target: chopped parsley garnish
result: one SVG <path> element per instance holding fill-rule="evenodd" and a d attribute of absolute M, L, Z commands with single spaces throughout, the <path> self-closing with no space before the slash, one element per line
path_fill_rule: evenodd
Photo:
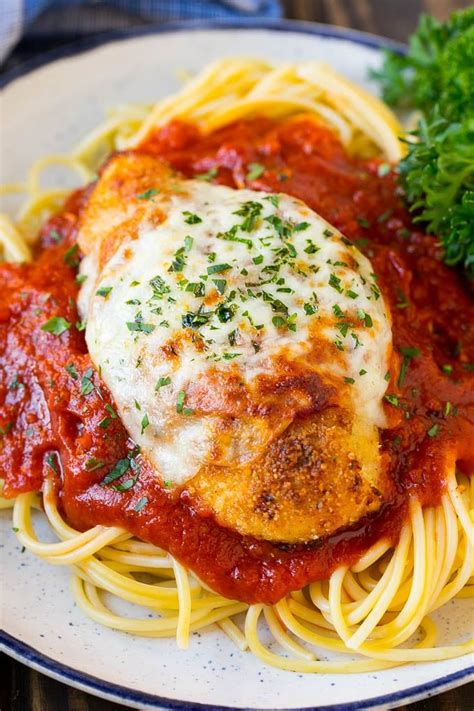
<path fill-rule="evenodd" d="M 197 174 L 195 177 L 196 179 L 206 181 L 210 181 L 218 175 L 218 170 L 215 166 L 206 172 L 201 174 Z"/>
<path fill-rule="evenodd" d="M 97 459 L 98 458 L 92 457 L 86 461 L 85 466 L 86 471 L 91 472 L 103 467 L 105 464 L 105 462 Z"/>
<path fill-rule="evenodd" d="M 404 309 L 408 307 L 410 305 L 406 295 L 405 294 L 400 288 L 397 288 L 397 295 L 398 301 L 396 304 L 396 308 L 400 309 Z"/>
<path fill-rule="evenodd" d="M 251 181 L 256 179 L 260 177 L 264 173 L 265 167 L 259 163 L 253 162 L 248 165 L 248 171 L 246 175 L 246 179 Z"/>
<path fill-rule="evenodd" d="M 146 429 L 149 425 L 150 424 L 149 419 L 147 414 L 145 414 L 142 419 L 141 424 L 141 435 L 143 435 Z"/>
<path fill-rule="evenodd" d="M 152 298 L 162 300 L 165 294 L 169 294 L 171 290 L 164 280 L 161 276 L 157 275 L 157 276 L 150 280 L 149 283 L 153 291 Z"/>
<path fill-rule="evenodd" d="M 189 235 L 187 235 L 184 240 L 184 248 L 186 251 L 190 251 L 193 245 L 193 238 Z"/>
<path fill-rule="evenodd" d="M 216 289 L 220 295 L 223 295 L 225 291 L 227 285 L 227 281 L 224 279 L 215 279 L 217 280 L 212 280 L 214 285 L 215 285 Z"/>
<path fill-rule="evenodd" d="M 369 328 L 373 326 L 373 322 L 371 316 L 363 310 L 362 309 L 358 309 L 357 314 L 359 319 L 364 322 L 364 325 Z"/>
<path fill-rule="evenodd" d="M 244 220 L 240 226 L 241 229 L 246 232 L 251 232 L 255 225 L 256 221 L 264 206 L 260 203 L 255 201 L 248 201 L 241 204 L 241 207 L 232 214 L 235 214 L 244 217 Z"/>
<path fill-rule="evenodd" d="M 146 496 L 142 496 L 137 502 L 134 507 L 134 511 L 139 512 L 146 506 L 148 502 L 148 498 Z"/>
<path fill-rule="evenodd" d="M 142 317 L 137 316 L 133 322 L 126 322 L 127 327 L 130 331 L 135 332 L 142 332 L 148 334 L 155 330 L 155 325 L 148 323 L 144 323 Z"/>
<path fill-rule="evenodd" d="M 370 223 L 366 218 L 362 217 L 357 217 L 356 220 L 360 226 L 366 229 L 370 227 Z"/>
<path fill-rule="evenodd" d="M 234 304 L 220 304 L 216 310 L 216 314 L 218 318 L 221 323 L 225 323 L 231 320 L 234 316 L 238 307 Z"/>
<path fill-rule="evenodd" d="M 186 291 L 193 293 L 197 297 L 203 297 L 205 294 L 205 284 L 202 282 L 189 282 L 186 286 Z"/>
<path fill-rule="evenodd" d="M 214 274 L 221 273 L 229 270 L 232 269 L 232 265 L 225 263 L 221 263 L 223 264 L 212 264 L 211 266 L 207 267 L 207 272 L 209 275 Z"/>
<path fill-rule="evenodd" d="M 428 429 L 427 434 L 428 436 L 432 438 L 436 436 L 438 432 L 439 428 L 439 425 L 435 423 Z"/>
<path fill-rule="evenodd" d="M 344 377 L 344 382 L 348 384 L 354 384 L 355 382 L 354 378 L 345 376 L 347 377 Z"/>
<path fill-rule="evenodd" d="M 185 254 L 185 247 L 181 247 L 175 252 L 173 261 L 168 271 L 171 272 L 182 272 L 186 264 L 186 260 L 187 258 Z"/>
<path fill-rule="evenodd" d="M 61 241 L 62 237 L 62 236 L 58 230 L 54 229 L 49 233 L 50 238 L 55 242 L 57 243 Z"/>
<path fill-rule="evenodd" d="M 340 293 L 344 292 L 341 286 L 341 279 L 338 277 L 333 273 L 331 273 L 328 283 L 330 286 Z"/>
<path fill-rule="evenodd" d="M 185 223 L 190 224 L 197 224 L 202 222 L 202 220 L 199 216 L 188 211 L 183 211 L 183 213 L 182 213 L 185 217 Z"/>
<path fill-rule="evenodd" d="M 176 404 L 176 410 L 178 414 L 190 415 L 194 413 L 190 408 L 185 408 L 184 406 L 186 399 L 186 393 L 183 391 L 179 391 L 177 395 Z"/>
<path fill-rule="evenodd" d="M 63 317 L 58 316 L 51 318 L 41 326 L 41 330 L 52 334 L 58 337 L 71 328 L 71 324 Z"/>
<path fill-rule="evenodd" d="M 378 166 L 377 171 L 377 173 L 379 177 L 383 177 L 387 175 L 390 171 L 391 167 L 389 163 L 382 163 Z"/>
<path fill-rule="evenodd" d="M 125 458 L 120 460 L 119 460 L 113 468 L 104 478 L 100 483 L 101 486 L 106 486 L 117 479 L 121 477 L 130 467 L 130 458 Z"/>
<path fill-rule="evenodd" d="M 349 298 L 354 299 L 356 299 L 359 295 L 358 293 L 350 289 L 348 290 L 346 290 L 346 294 Z"/>
<path fill-rule="evenodd" d="M 450 364 L 444 364 L 441 366 L 441 370 L 445 373 L 449 375 L 450 374 L 453 372 L 453 366 Z"/>
<path fill-rule="evenodd" d="M 76 381 L 79 377 L 78 373 L 74 364 L 70 363 L 65 366 L 65 369 L 70 376 Z"/>
<path fill-rule="evenodd" d="M 359 376 L 362 376 L 368 373 L 367 372 L 365 369 L 361 369 L 359 372 Z"/>
<path fill-rule="evenodd" d="M 181 320 L 183 328 L 187 328 L 198 329 L 209 322 L 213 315 L 213 311 L 204 311 L 202 306 L 195 312 L 188 312 L 182 315 Z"/>
<path fill-rule="evenodd" d="M 305 253 L 310 254 L 314 254 L 316 253 L 321 249 L 310 239 L 307 240 L 308 245 L 307 246 L 304 250 Z"/>
<path fill-rule="evenodd" d="M 155 391 L 158 391 L 160 388 L 168 385 L 171 384 L 171 378 L 169 377 L 160 377 L 155 386 Z"/>
<path fill-rule="evenodd" d="M 68 249 L 64 254 L 63 259 L 65 264 L 66 264 L 72 268 L 76 268 L 79 264 L 78 254 L 79 248 L 77 244 L 75 244 Z"/>
<path fill-rule="evenodd" d="M 75 281 L 79 284 L 83 284 L 87 279 L 87 275 L 83 274 L 77 274 L 75 278 Z"/>
<path fill-rule="evenodd" d="M 239 226 L 235 225 L 226 232 L 221 232 L 217 234 L 217 238 L 222 240 L 242 243 L 246 245 L 250 250 L 253 246 L 252 240 L 242 237 L 238 236 L 237 233 Z M 215 261 L 215 253 L 213 253 L 214 257 L 213 259 L 208 261 Z"/>
<path fill-rule="evenodd" d="M 101 296 L 105 298 L 108 296 L 113 289 L 113 287 L 111 286 L 109 287 L 103 287 L 99 288 L 96 292 L 96 295 Z"/>
<path fill-rule="evenodd" d="M 81 379 L 81 389 L 80 393 L 84 396 L 88 395 L 92 392 L 94 388 L 94 384 L 92 379 L 93 377 L 93 368 L 88 368 L 84 373 Z"/>
<path fill-rule="evenodd" d="M 403 384 L 409 364 L 411 359 L 416 357 L 420 355 L 420 350 L 415 347 L 400 347 L 399 349 L 400 353 L 404 356 L 400 369 L 399 376 L 397 382 L 398 387 L 401 387 Z"/>
<path fill-rule="evenodd" d="M 155 188 L 151 188 L 142 193 L 138 195 L 137 194 L 137 199 L 142 200 L 148 200 L 156 195 L 160 192 L 159 190 Z"/>
<path fill-rule="evenodd" d="M 399 399 L 396 395 L 392 394 L 388 394 L 384 396 L 384 398 L 387 402 L 396 407 L 399 407 L 400 405 Z"/>
<path fill-rule="evenodd" d="M 279 206 L 279 202 L 280 198 L 279 195 L 270 195 L 263 198 L 263 199 L 267 200 L 276 208 L 280 207 Z"/>

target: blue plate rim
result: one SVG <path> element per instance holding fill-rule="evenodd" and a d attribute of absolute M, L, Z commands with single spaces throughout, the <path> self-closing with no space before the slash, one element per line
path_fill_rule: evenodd
<path fill-rule="evenodd" d="M 400 53 L 405 52 L 405 45 L 390 39 L 357 30 L 297 20 L 255 20 L 242 18 L 237 20 L 208 21 L 194 20 L 164 23 L 157 26 L 153 25 L 141 28 L 135 28 L 99 33 L 93 37 L 79 40 L 45 53 L 36 58 L 24 62 L 0 76 L 0 90 L 21 77 L 57 60 L 75 56 L 112 42 L 156 34 L 187 31 L 233 29 L 268 30 L 280 32 L 293 32 L 349 41 L 374 49 L 391 49 Z M 247 711 L 242 708 L 176 700 L 127 688 L 74 669 L 40 652 L 33 647 L 0 630 L 0 649 L 8 655 L 45 674 L 69 685 L 79 687 L 97 696 L 140 707 L 193 711 Z M 393 708 L 406 702 L 426 697 L 463 684 L 474 678 L 474 665 L 437 679 L 397 692 L 362 701 L 296 709 L 279 709 L 279 711 L 362 711 L 366 709 Z M 251 711 L 268 711 L 254 707 Z"/>
<path fill-rule="evenodd" d="M 156 34 L 189 31 L 233 29 L 268 30 L 279 32 L 293 32 L 349 41 L 374 49 L 391 49 L 399 53 L 405 53 L 406 45 L 391 39 L 358 30 L 326 24 L 297 20 L 272 19 L 264 20 L 253 20 L 248 17 L 228 20 L 184 20 L 124 29 L 97 33 L 93 36 L 82 38 L 41 54 L 37 57 L 25 61 L 0 75 L 0 90 L 14 81 L 31 72 L 55 61 L 74 56 L 112 42 Z"/>
<path fill-rule="evenodd" d="M 94 695 L 121 703 L 144 709 L 169 709 L 176 711 L 250 711 L 247 707 L 226 706 L 179 700 L 139 691 L 110 682 L 103 681 L 99 678 L 84 672 L 78 671 L 71 667 L 55 660 L 5 632 L 0 630 L 0 650 L 17 660 L 47 675 L 71 686 L 78 687 Z M 278 709 L 278 711 L 364 711 L 370 709 L 391 708 L 420 699 L 425 698 L 474 680 L 474 665 L 436 680 L 400 691 L 356 702 L 309 707 Z M 252 707 L 251 711 L 270 711 Z"/>

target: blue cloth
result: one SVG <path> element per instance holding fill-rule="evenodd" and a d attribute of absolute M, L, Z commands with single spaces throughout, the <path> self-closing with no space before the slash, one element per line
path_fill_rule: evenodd
<path fill-rule="evenodd" d="M 242 17 L 267 18 L 281 18 L 281 9 L 279 0 L 86 0 L 0 0 L 2 20 L 0 24 L 0 62 L 4 60 L 15 45 L 25 33 L 36 34 L 43 32 L 86 34 L 107 29 L 114 29 L 132 24 L 169 21 L 188 19 L 229 19 Z"/>

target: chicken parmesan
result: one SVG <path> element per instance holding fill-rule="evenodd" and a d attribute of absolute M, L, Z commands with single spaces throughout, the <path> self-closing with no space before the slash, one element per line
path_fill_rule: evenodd
<path fill-rule="evenodd" d="M 78 190 L 41 227 L 31 263 L 0 265 L 4 287 L 0 296 L 1 369 L 0 449 L 6 502 L 14 499 L 14 526 L 21 542 L 49 560 L 75 564 L 74 591 L 79 605 L 99 621 L 133 632 L 177 634 L 183 647 L 190 630 L 218 621 L 229 635 L 270 663 L 292 669 L 301 668 L 262 649 L 256 626 L 262 612 L 278 642 L 295 650 L 289 631 L 307 642 L 315 626 L 320 644 L 343 651 L 358 650 L 375 664 L 399 663 L 419 651 L 397 649 L 439 604 L 466 587 L 472 569 L 472 541 L 467 501 L 472 467 L 474 316 L 471 294 L 459 274 L 443 264 L 438 243 L 415 228 L 398 188 L 394 154 L 399 149 L 395 118 L 377 101 L 321 68 L 264 69 L 256 60 L 229 60 L 231 70 L 255 79 L 247 94 L 207 119 L 205 104 L 193 115 L 199 82 L 174 99 L 156 106 L 131 142 L 116 146 L 89 184 Z M 107 612 L 99 596 L 104 590 L 165 614 L 149 628 Z M 328 98 L 284 103 L 275 113 L 264 108 L 276 101 L 272 81 L 310 92 L 307 82 L 324 83 Z M 63 543 L 52 549 L 36 540 L 30 511 L 38 502 L 39 491 L 46 516 Z M 353 108 L 346 112 L 331 97 L 333 82 Z M 435 659 L 464 653 L 461 646 L 430 652 Z M 22 235 L 10 225 L 11 254 L 29 253 L 12 242 Z M 231 618 L 246 610 L 244 635 Z M 306 670 L 325 670 L 313 659 Z M 372 117 L 365 125 L 360 103 Z M 429 545 L 433 561 L 424 560 Z"/>

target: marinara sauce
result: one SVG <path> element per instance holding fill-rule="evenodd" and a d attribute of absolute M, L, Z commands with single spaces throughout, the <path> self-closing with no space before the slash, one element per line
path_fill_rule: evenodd
<path fill-rule="evenodd" d="M 198 511 L 188 493 L 162 489 L 148 463 L 137 453 L 114 409 L 114 403 L 89 358 L 77 308 L 79 251 L 75 242 L 78 218 L 91 188 L 73 194 L 62 211 L 42 227 L 36 261 L 27 265 L 0 264 L 0 464 L 7 496 L 40 490 L 45 477 L 53 477 L 60 510 L 70 524 L 82 530 L 98 524 L 122 526 L 132 533 L 169 551 L 217 592 L 247 602 L 275 602 L 290 591 L 328 576 L 339 564 L 351 564 L 383 535 L 395 542 L 407 515 L 409 495 L 417 495 L 425 506 L 439 503 L 447 471 L 456 464 L 469 474 L 474 464 L 474 306 L 468 286 L 457 271 L 444 265 L 438 241 L 415 229 L 401 197 L 394 169 L 380 161 L 351 158 L 331 131 L 306 118 L 278 122 L 258 118 L 235 123 L 204 137 L 193 126 L 175 121 L 148 138 L 137 150 L 161 156 L 186 178 L 195 176 L 233 187 L 288 193 L 301 199 L 336 227 L 370 259 L 380 288 L 391 309 L 394 350 L 399 354 L 399 372 L 388 374 L 386 408 L 396 408 L 398 425 L 382 433 L 382 446 L 390 455 L 391 471 L 397 495 L 374 515 L 333 536 L 304 545 L 279 545 L 243 536 L 219 525 L 210 513 Z M 107 477 L 127 456 L 137 464 L 108 486 Z"/>

